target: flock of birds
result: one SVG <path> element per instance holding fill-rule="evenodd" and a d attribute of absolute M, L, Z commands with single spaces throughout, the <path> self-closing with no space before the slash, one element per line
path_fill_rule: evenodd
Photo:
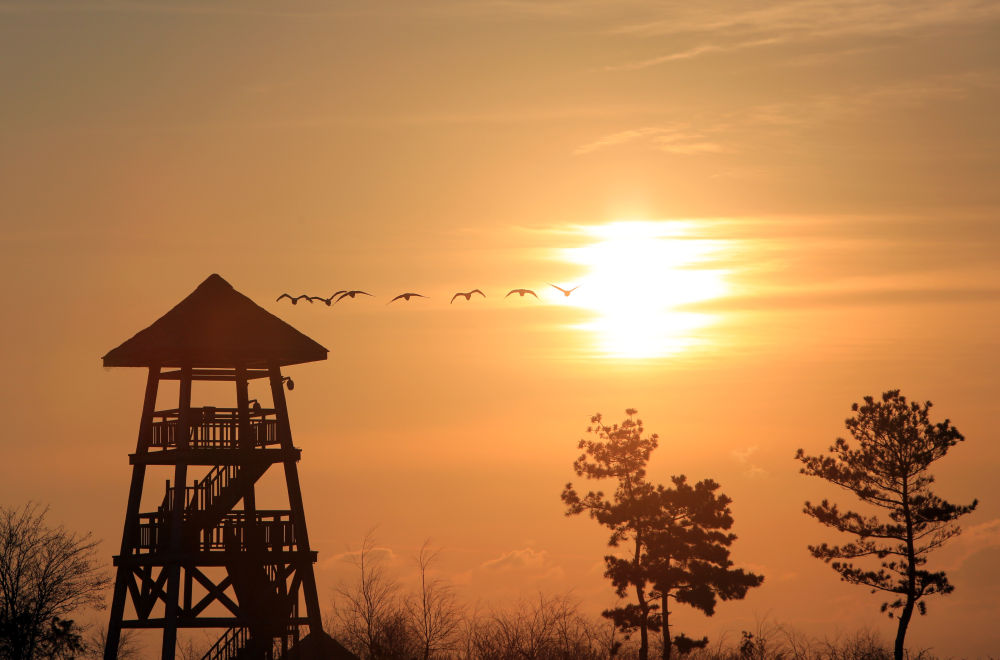
<path fill-rule="evenodd" d="M 340 290 L 335 292 L 328 297 L 316 296 L 305 294 L 294 296 L 288 293 L 282 293 L 275 301 L 279 302 L 286 297 L 294 305 L 304 299 L 311 304 L 318 301 L 331 306 L 346 298 L 355 299 L 357 295 L 363 295 L 373 297 L 373 294 L 360 290 Z M 471 301 L 473 294 L 478 294 L 485 298 L 486 294 L 477 288 L 467 292 L 457 292 L 453 295 L 449 304 L 453 304 L 456 298 L 464 297 L 466 301 Z M 406 292 L 398 295 L 391 299 L 386 305 L 390 304 L 398 300 L 409 301 L 412 297 L 429 298 L 421 293 Z M 538 295 L 532 289 L 519 288 L 510 290 L 504 297 L 505 298 L 515 293 L 522 297 L 529 293 L 537 299 Z M 579 287 L 566 289 L 550 283 L 549 285 L 558 290 L 567 297 Z"/>

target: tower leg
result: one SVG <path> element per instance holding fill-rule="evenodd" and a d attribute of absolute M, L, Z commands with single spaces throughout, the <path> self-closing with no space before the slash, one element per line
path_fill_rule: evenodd
<path fill-rule="evenodd" d="M 167 599 L 164 618 L 164 629 L 162 643 L 162 660 L 174 660 L 176 647 L 178 608 L 180 596 L 180 564 L 176 559 L 163 569 L 169 571 L 167 582 Z M 176 558 L 183 548 L 183 520 L 185 509 L 185 489 L 187 482 L 187 464 L 179 461 L 175 467 L 173 510 L 171 512 L 169 545 L 171 554 Z M 192 367 L 183 367 L 180 381 L 179 408 L 177 428 L 177 444 L 179 450 L 187 450 L 189 446 L 190 410 L 192 381 Z"/>
<path fill-rule="evenodd" d="M 247 555 L 247 563 L 259 567 L 264 557 L 263 536 L 257 525 L 255 491 L 255 482 L 249 480 L 243 493 L 243 507 L 245 514 L 244 542 Z M 238 447 L 248 458 L 252 457 L 255 447 L 254 439 L 251 435 L 249 394 L 247 373 L 245 365 L 237 365 L 235 369 L 238 432 Z M 251 637 L 259 647 L 271 643 L 270 633 L 274 626 L 268 627 L 258 614 L 252 618 L 250 625 Z"/>
<path fill-rule="evenodd" d="M 120 565 L 116 572 L 116 578 L 105 643 L 104 660 L 117 660 L 128 582 L 132 579 L 130 567 Z M 134 543 L 145 473 L 145 465 L 134 465 L 124 525 L 120 555 L 123 559 L 131 553 Z M 137 454 L 145 453 L 149 446 L 159 380 L 160 367 L 149 367 L 136 450 Z"/>
<path fill-rule="evenodd" d="M 284 463 L 284 469 L 292 522 L 294 527 L 299 549 L 307 552 L 311 549 L 306 525 L 303 502 L 295 460 L 290 458 L 293 447 L 287 407 L 279 366 L 273 365 L 268 368 L 273 401 L 276 412 L 281 447 L 289 454 Z M 322 621 L 312 561 L 305 561 L 299 568 L 309 624 L 311 632 L 322 631 Z"/>
<path fill-rule="evenodd" d="M 162 640 L 161 655 L 161 660 L 174 660 L 175 656 L 177 633 L 177 602 L 179 594 L 179 578 L 180 566 L 176 564 L 163 569 L 170 572 L 167 582 L 167 602 Z"/>

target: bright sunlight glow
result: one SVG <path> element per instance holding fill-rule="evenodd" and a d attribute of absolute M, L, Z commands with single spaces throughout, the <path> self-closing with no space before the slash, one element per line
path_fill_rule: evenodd
<path fill-rule="evenodd" d="M 598 240 L 592 244 L 561 250 L 560 259 L 574 264 L 586 266 L 589 270 L 577 283 L 580 289 L 562 300 L 563 304 L 578 306 L 593 311 L 594 319 L 577 327 L 594 333 L 597 353 L 608 358 L 637 359 L 674 356 L 701 343 L 695 332 L 713 323 L 713 315 L 682 310 L 681 306 L 724 296 L 729 290 L 725 271 L 711 267 L 725 246 L 723 241 L 697 237 L 693 221 L 622 221 L 596 226 L 579 227 L 580 233 Z"/>

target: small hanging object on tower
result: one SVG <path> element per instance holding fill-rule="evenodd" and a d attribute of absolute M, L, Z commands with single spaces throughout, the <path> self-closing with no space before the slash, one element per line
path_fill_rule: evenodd
<path fill-rule="evenodd" d="M 103 356 L 104 367 L 146 367 L 148 376 L 136 451 L 129 456 L 133 470 L 120 553 L 114 559 L 116 578 L 104 656 L 106 660 L 116 660 L 122 628 L 162 629 L 161 659 L 173 660 L 180 628 L 220 628 L 225 631 L 203 660 L 309 658 L 309 648 L 324 648 L 322 657 L 355 657 L 323 633 L 313 566 L 318 554 L 310 548 L 297 469 L 301 451 L 293 446 L 284 389 L 293 390 L 292 378 L 280 374 L 284 366 L 326 359 L 328 350 L 254 303 L 218 275 L 212 275 L 155 323 Z M 284 470 L 288 509 L 260 508 L 254 486 L 272 465 Z M 235 385 L 235 406 L 191 406 L 193 382 L 228 381 Z M 160 504 L 153 510 L 141 511 L 147 469 L 173 471 Z M 161 381 L 178 381 L 177 407 L 157 410 L 157 395 Z M 269 384 L 271 407 L 249 397 L 249 381 L 259 379 Z M 308 626 L 312 643 L 300 644 L 300 626 Z"/>

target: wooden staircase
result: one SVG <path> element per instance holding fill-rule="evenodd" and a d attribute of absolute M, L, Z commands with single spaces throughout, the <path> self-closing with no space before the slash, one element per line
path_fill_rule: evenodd
<path fill-rule="evenodd" d="M 218 525 L 222 520 L 236 505 L 252 485 L 262 476 L 270 465 L 266 463 L 251 463 L 249 464 L 236 464 L 216 465 L 200 480 L 193 485 L 184 487 L 185 530 L 186 544 L 196 542 L 201 533 Z M 174 504 L 176 486 L 172 486 L 168 480 L 165 494 L 159 509 L 166 514 L 172 513 Z"/>

